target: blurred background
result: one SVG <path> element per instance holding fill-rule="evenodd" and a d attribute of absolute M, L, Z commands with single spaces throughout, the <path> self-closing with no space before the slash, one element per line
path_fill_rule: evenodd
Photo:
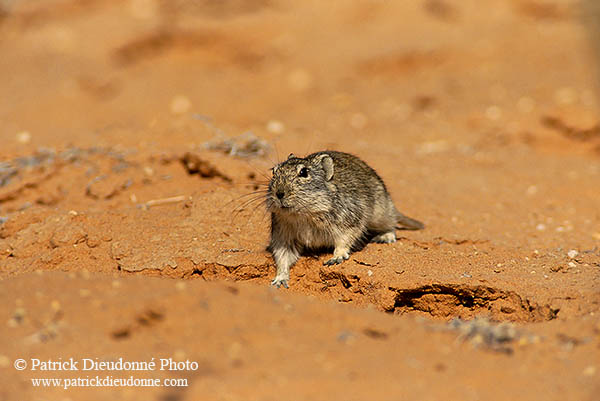
<path fill-rule="evenodd" d="M 538 141 L 538 146 L 562 149 L 566 145 L 587 151 L 598 144 L 591 139 L 568 141 L 569 130 L 588 131 L 597 125 L 599 6 L 595 0 L 486 0 L 484 5 L 479 1 L 426 0 L 411 2 L 376 0 L 317 2 L 296 2 L 280 0 L 219 1 L 197 0 L 1 0 L 0 5 L 0 88 L 0 133 L 8 150 L 29 142 L 41 146 L 59 142 L 104 143 L 120 140 L 160 137 L 166 132 L 198 131 L 205 120 L 233 135 L 249 131 L 283 141 L 290 136 L 311 134 L 317 142 L 312 147 L 338 144 L 348 132 L 359 137 L 368 131 L 372 141 L 379 142 L 400 135 L 411 143 L 426 143 L 425 152 L 459 136 L 468 143 L 480 141 Z"/>

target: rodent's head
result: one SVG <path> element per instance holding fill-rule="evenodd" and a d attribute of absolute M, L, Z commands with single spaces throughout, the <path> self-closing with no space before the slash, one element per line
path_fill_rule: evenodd
<path fill-rule="evenodd" d="M 286 161 L 277 165 L 272 169 L 273 176 L 269 184 L 269 190 L 267 196 L 267 207 L 269 211 L 277 213 L 313 214 L 321 212 L 327 212 L 331 206 L 331 192 L 335 191 L 335 186 L 330 182 L 334 172 L 334 164 L 330 155 L 324 154 L 316 154 L 309 158 L 299 158 L 291 154 Z"/>

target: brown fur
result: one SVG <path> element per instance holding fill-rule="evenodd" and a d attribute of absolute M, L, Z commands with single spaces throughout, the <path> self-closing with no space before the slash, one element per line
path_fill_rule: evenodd
<path fill-rule="evenodd" d="M 340 263 L 349 258 L 351 250 L 359 248 L 368 241 L 386 243 L 396 242 L 395 229 L 398 223 L 409 229 L 422 229 L 423 224 L 398 212 L 393 203 L 384 183 L 374 170 L 356 156 L 338 151 L 321 151 L 302 158 L 291 155 L 286 161 L 275 166 L 266 199 L 267 207 L 271 214 L 271 240 L 268 249 L 272 252 L 277 268 L 277 274 L 272 285 L 288 287 L 289 270 L 301 254 L 313 250 L 333 248 L 333 257 L 324 263 L 328 265 Z"/>

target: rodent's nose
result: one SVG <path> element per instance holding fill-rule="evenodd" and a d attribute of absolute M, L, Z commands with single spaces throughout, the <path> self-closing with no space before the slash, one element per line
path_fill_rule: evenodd
<path fill-rule="evenodd" d="M 276 195 L 278 199 L 282 199 L 284 196 L 284 192 L 280 190 L 279 189 L 276 193 Z"/>

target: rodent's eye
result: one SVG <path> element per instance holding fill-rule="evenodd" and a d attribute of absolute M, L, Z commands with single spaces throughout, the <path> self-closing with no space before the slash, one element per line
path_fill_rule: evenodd
<path fill-rule="evenodd" d="M 303 177 L 304 178 L 308 177 L 308 169 L 306 167 L 302 167 L 304 168 L 301 168 L 298 174 L 299 177 Z"/>

